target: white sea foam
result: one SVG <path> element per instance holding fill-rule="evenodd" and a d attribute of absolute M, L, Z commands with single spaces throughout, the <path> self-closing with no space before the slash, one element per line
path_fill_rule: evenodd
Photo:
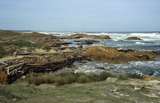
<path fill-rule="evenodd" d="M 159 40 L 160 40 L 160 33 L 132 33 L 128 35 L 130 36 L 134 36 L 139 37 L 146 41 Z"/>
<path fill-rule="evenodd" d="M 112 39 L 117 41 L 118 40 L 124 40 L 129 37 L 138 37 L 144 40 L 145 41 L 149 41 L 160 40 L 160 33 L 87 33 L 90 35 L 109 35 Z"/>
<path fill-rule="evenodd" d="M 139 42 L 135 42 L 135 44 L 140 45 L 145 45 L 147 43 Z"/>
<path fill-rule="evenodd" d="M 108 34 L 112 39 L 117 40 L 124 40 L 129 37 L 138 37 L 144 40 L 145 41 L 149 41 L 160 40 L 160 33 L 110 33 Z"/>
<path fill-rule="evenodd" d="M 82 33 L 90 35 L 109 35 L 112 39 L 116 41 L 119 40 L 124 40 L 129 37 L 134 37 L 132 36 L 137 37 L 138 37 L 144 40 L 145 41 L 152 41 L 157 40 L 155 41 L 159 40 L 160 42 L 160 33 L 102 33 L 104 32 L 100 33 L 93 33 L 79 32 L 80 33 Z M 59 36 L 70 35 L 75 34 L 78 32 L 40 32 L 38 33 L 49 34 Z"/>
<path fill-rule="evenodd" d="M 74 65 L 78 68 L 78 72 L 85 72 L 87 71 L 95 73 L 99 72 L 106 71 L 114 73 L 126 74 L 127 73 L 132 74 L 151 75 L 156 76 L 160 76 L 160 61 L 135 61 L 137 62 L 133 61 L 125 64 L 111 64 L 99 62 L 91 61 L 93 62 L 81 63 L 74 63 Z"/>

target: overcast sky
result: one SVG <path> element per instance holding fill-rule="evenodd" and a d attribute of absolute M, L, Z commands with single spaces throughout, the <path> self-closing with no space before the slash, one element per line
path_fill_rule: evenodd
<path fill-rule="evenodd" d="M 7 29 L 26 30 L 49 31 L 94 31 L 92 32 L 99 31 L 126 31 L 160 31 L 160 0 L 0 0 L 0 29 Z"/>

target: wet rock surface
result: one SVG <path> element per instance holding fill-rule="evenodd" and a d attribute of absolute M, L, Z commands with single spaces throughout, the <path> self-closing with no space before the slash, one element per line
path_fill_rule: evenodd
<path fill-rule="evenodd" d="M 86 74 L 90 73 L 99 74 L 103 72 L 107 72 L 114 75 L 118 76 L 119 75 L 124 75 L 131 76 L 133 75 L 139 77 L 137 76 L 141 77 L 146 75 L 159 77 L 160 75 L 160 62 L 158 61 L 143 61 L 131 62 L 124 64 L 111 64 L 102 62 L 92 61 L 87 61 L 85 62 L 78 62 L 74 63 L 74 72 L 77 73 L 86 73 Z"/>
<path fill-rule="evenodd" d="M 97 40 L 75 40 L 73 41 L 77 43 L 77 45 L 89 45 L 94 44 L 100 42 Z"/>

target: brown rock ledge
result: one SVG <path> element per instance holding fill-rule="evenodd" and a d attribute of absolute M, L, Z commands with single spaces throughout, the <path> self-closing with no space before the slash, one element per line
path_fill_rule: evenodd
<path fill-rule="evenodd" d="M 91 47 L 85 48 L 84 53 L 84 55 L 90 59 L 104 61 L 111 63 L 126 63 L 130 61 L 140 61 L 153 60 L 156 56 L 157 55 L 151 52 L 145 52 L 131 51 L 125 52 L 117 50 L 119 49 L 114 48 L 99 46 L 93 46 Z"/>

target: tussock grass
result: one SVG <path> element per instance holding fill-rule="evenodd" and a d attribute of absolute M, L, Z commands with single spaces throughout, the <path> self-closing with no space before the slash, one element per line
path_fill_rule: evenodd
<path fill-rule="evenodd" d="M 6 52 L 4 48 L 0 46 L 0 58 L 4 57 L 6 54 Z"/>
<path fill-rule="evenodd" d="M 58 86 L 67 84 L 78 83 L 86 83 L 91 82 L 102 81 L 106 79 L 107 77 L 111 76 L 110 74 L 105 72 L 100 74 L 101 75 L 90 74 L 78 73 L 74 74 L 76 73 L 72 73 L 66 72 L 68 73 L 52 74 L 47 73 L 43 74 L 37 74 L 33 73 L 28 75 L 27 78 L 29 79 L 27 79 L 30 84 L 33 84 L 38 85 L 46 83 L 47 84 L 54 84 Z"/>
<path fill-rule="evenodd" d="M 120 80 L 128 80 L 129 78 L 138 79 L 143 79 L 143 76 L 137 74 L 133 74 L 119 75 L 114 75 L 110 73 L 106 72 L 104 72 L 99 75 L 98 75 L 91 73 L 90 74 L 80 73 L 65 72 L 63 73 L 56 74 L 52 73 L 32 73 L 27 76 L 27 80 L 29 84 L 39 85 L 42 84 L 55 84 L 57 86 L 66 85 L 64 84 L 80 83 L 86 83 L 102 81 L 106 80 L 109 77 L 114 77 Z"/>

